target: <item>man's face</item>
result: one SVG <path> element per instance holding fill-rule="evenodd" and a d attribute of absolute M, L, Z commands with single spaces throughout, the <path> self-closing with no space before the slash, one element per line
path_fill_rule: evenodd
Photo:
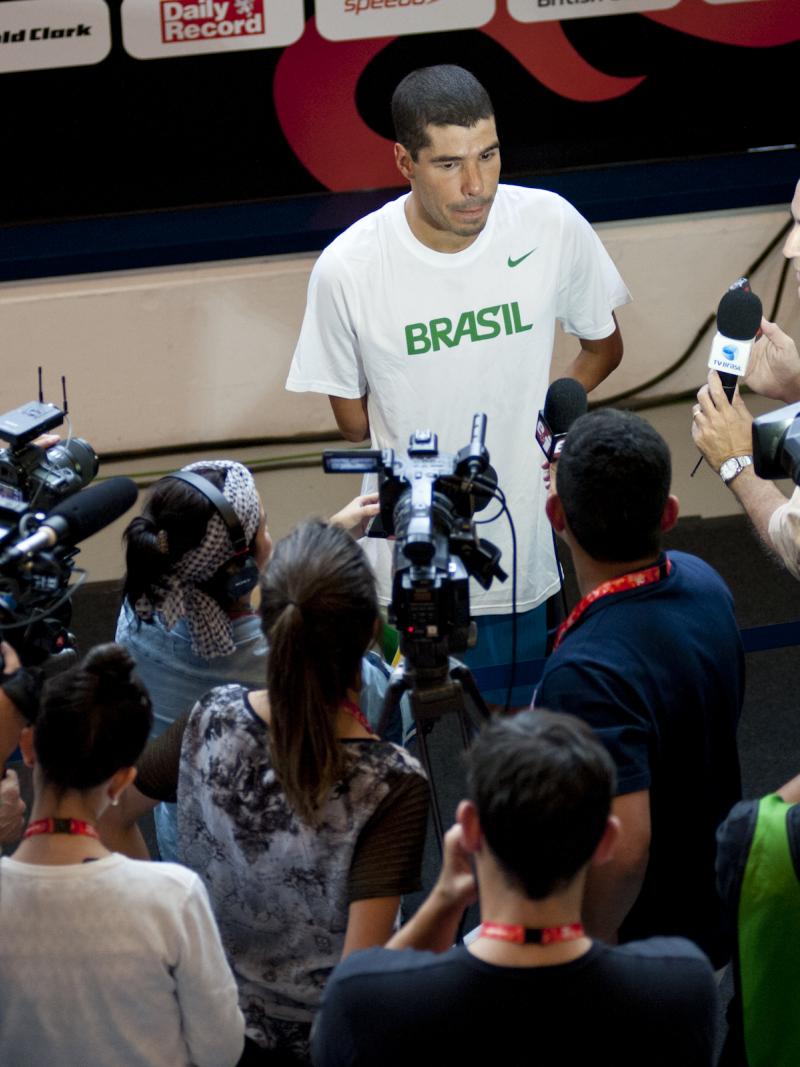
<path fill-rule="evenodd" d="M 426 130 L 430 144 L 419 151 L 417 160 L 413 160 L 403 146 L 395 145 L 396 160 L 401 173 L 411 182 L 412 190 L 408 220 L 415 235 L 430 247 L 442 251 L 456 251 L 470 245 L 486 224 L 497 187 L 500 171 L 500 154 L 494 118 L 480 119 L 473 127 L 429 125 Z"/>
<path fill-rule="evenodd" d="M 798 182 L 790 208 L 794 223 L 783 247 L 783 253 L 786 258 L 793 260 L 796 280 L 798 284 L 798 295 L 800 295 L 800 182 Z"/>

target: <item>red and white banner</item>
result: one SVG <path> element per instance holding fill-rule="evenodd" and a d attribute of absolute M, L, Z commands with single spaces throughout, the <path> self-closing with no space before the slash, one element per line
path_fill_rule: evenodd
<path fill-rule="evenodd" d="M 109 54 L 111 47 L 111 32 L 108 6 L 103 0 L 10 0 L 0 5 L 0 73 L 89 65 L 98 64 Z"/>
<path fill-rule="evenodd" d="M 622 14 L 641 13 L 664 10 L 676 7 L 682 0 L 508 0 L 508 9 L 510 16 L 521 23 L 561 21 L 575 18 Z"/>
<path fill-rule="evenodd" d="M 128 53 L 139 59 L 163 58 L 184 55 L 281 47 L 291 44 L 301 36 L 304 27 L 303 0 L 179 0 L 123 0 L 122 13 L 123 44 Z"/>
<path fill-rule="evenodd" d="M 496 8 L 495 0 L 315 0 L 316 17 L 319 33 L 328 40 L 339 41 L 476 28 L 485 24 L 494 16 Z"/>

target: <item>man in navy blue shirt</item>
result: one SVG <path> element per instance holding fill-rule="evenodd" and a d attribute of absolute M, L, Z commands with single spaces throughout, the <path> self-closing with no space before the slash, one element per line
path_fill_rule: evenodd
<path fill-rule="evenodd" d="M 743 699 L 744 660 L 730 592 L 715 571 L 695 556 L 661 550 L 661 536 L 677 522 L 678 500 L 670 494 L 671 466 L 668 445 L 650 425 L 630 413 L 608 409 L 587 414 L 574 422 L 558 463 L 555 483 L 547 503 L 549 521 L 570 547 L 582 599 L 562 626 L 534 697 L 535 706 L 576 714 L 592 727 L 615 760 L 618 782 L 613 808 L 622 825 L 621 843 L 614 860 L 589 876 L 585 906 L 586 925 L 597 936 L 622 942 L 658 934 L 683 935 L 696 941 L 719 967 L 729 958 L 714 880 L 715 829 L 741 795 L 736 729 Z"/>
<path fill-rule="evenodd" d="M 612 760 L 587 727 L 573 716 L 527 711 L 513 717 L 494 717 L 483 729 L 467 756 L 467 798 L 457 808 L 456 823 L 445 836 L 443 870 L 428 899 L 386 946 L 353 953 L 337 966 L 328 982 L 311 1041 L 315 1067 L 408 1067 L 413 1063 L 555 1067 L 601 1061 L 620 1067 L 711 1067 L 717 994 L 711 967 L 697 947 L 683 939 L 657 938 L 615 947 L 591 941 L 580 922 L 586 873 L 610 862 L 619 834 L 619 822 L 610 812 L 615 776 Z M 451 946 L 464 909 L 479 892 L 482 923 L 468 945 Z"/>

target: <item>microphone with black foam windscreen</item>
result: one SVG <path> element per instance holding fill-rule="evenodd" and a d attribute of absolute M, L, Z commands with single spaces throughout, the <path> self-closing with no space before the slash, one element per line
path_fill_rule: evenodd
<path fill-rule="evenodd" d="M 732 403 L 738 379 L 746 372 L 751 351 L 759 330 L 763 313 L 761 300 L 751 289 L 747 277 L 740 277 L 725 293 L 719 303 L 717 313 L 717 331 L 713 339 L 708 367 L 718 372 L 728 402 Z M 700 466 L 703 458 L 701 455 L 691 472 L 692 478 Z"/>
<path fill-rule="evenodd" d="M 709 368 L 718 371 L 728 401 L 732 402 L 738 378 L 745 374 L 751 351 L 760 327 L 763 312 L 761 300 L 751 290 L 747 278 L 740 278 L 723 296 L 719 304 L 717 314 L 717 331 L 714 337 L 708 363 Z"/>
<path fill-rule="evenodd" d="M 587 412 L 588 400 L 586 391 L 582 384 L 573 378 L 561 378 L 552 382 L 547 391 L 543 409 L 539 413 L 536 428 L 536 438 L 548 462 L 556 461 L 563 447 L 568 431 L 576 419 Z"/>
<path fill-rule="evenodd" d="M 46 517 L 40 527 L 32 534 L 20 540 L 0 556 L 0 566 L 18 561 L 39 551 L 46 550 L 60 543 L 72 547 L 104 528 L 126 512 L 136 501 L 138 491 L 134 481 L 126 477 L 115 477 L 82 490 L 61 501 Z"/>

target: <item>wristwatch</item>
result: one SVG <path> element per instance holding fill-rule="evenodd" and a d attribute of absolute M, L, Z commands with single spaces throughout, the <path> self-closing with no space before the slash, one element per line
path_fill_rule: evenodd
<path fill-rule="evenodd" d="M 752 465 L 753 461 L 752 455 L 740 455 L 726 460 L 719 469 L 719 474 L 721 478 L 726 485 L 738 476 L 745 467 Z"/>

